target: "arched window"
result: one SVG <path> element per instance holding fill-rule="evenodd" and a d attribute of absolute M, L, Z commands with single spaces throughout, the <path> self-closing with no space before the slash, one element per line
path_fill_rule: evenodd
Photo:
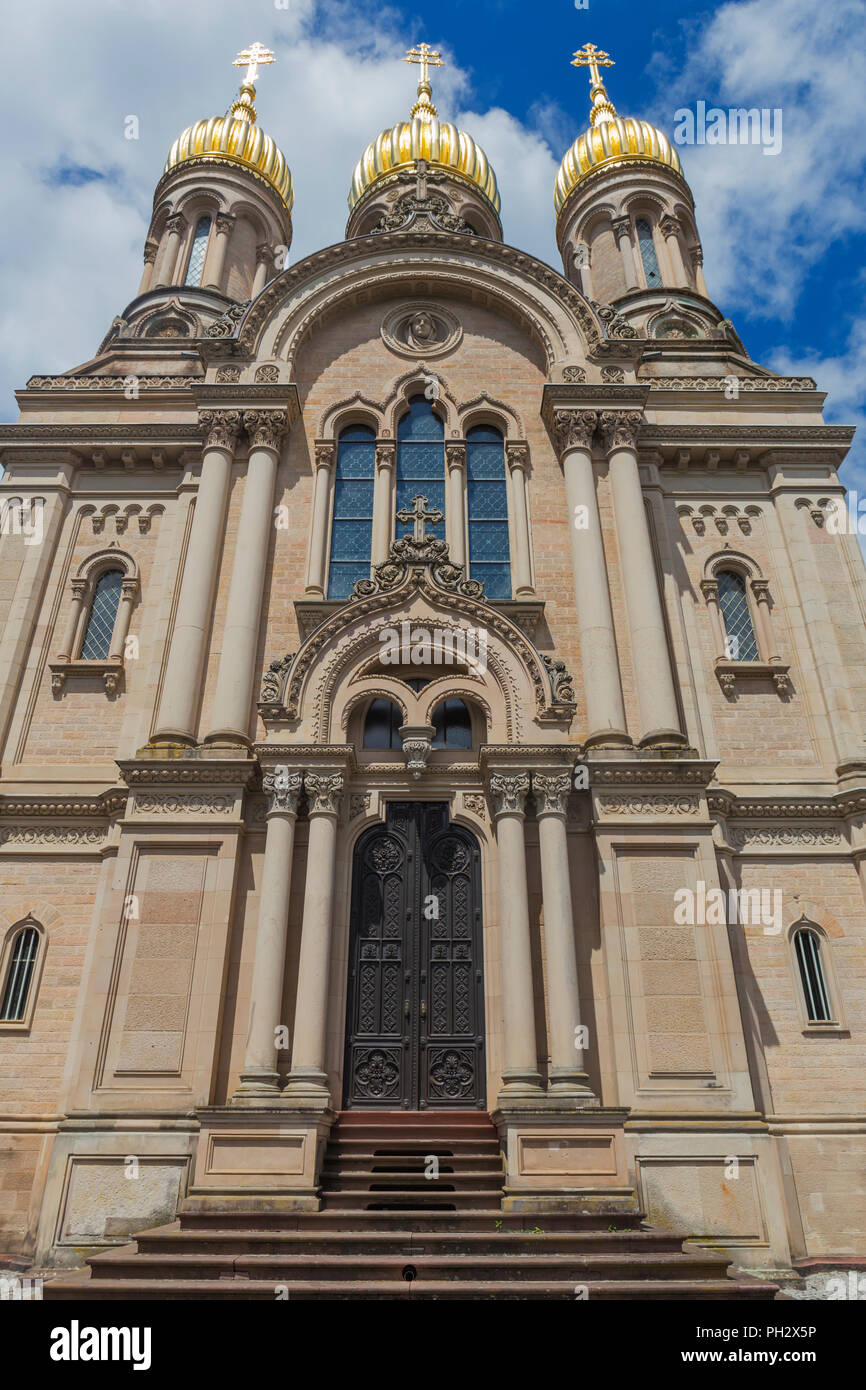
<path fill-rule="evenodd" d="M 430 508 L 437 508 L 442 512 L 443 522 L 435 526 L 427 525 L 427 535 L 442 539 L 445 535 L 445 459 L 443 423 L 433 411 L 431 404 L 422 394 L 410 398 L 408 411 L 399 422 L 397 435 L 398 439 L 396 477 L 396 512 L 411 505 L 412 499 L 419 494 L 426 497 Z M 397 536 L 411 535 L 413 528 L 397 522 Z"/>
<path fill-rule="evenodd" d="M 760 661 L 760 655 L 746 591 L 745 581 L 737 571 L 721 570 L 716 573 L 720 610 L 724 621 L 726 640 L 726 655 L 731 661 Z"/>
<path fill-rule="evenodd" d="M 353 425 L 342 431 L 338 441 L 332 529 L 328 595 L 329 599 L 346 599 L 351 596 L 356 580 L 369 577 L 371 556 L 375 467 L 375 435 L 372 429 L 363 425 Z"/>
<path fill-rule="evenodd" d="M 404 722 L 401 709 L 391 701 L 382 698 L 372 700 L 365 717 L 363 735 L 363 747 L 370 749 L 401 749 L 403 744 L 398 730 Z"/>
<path fill-rule="evenodd" d="M 123 571 L 111 569 L 104 572 L 99 578 L 94 591 L 80 654 L 81 660 L 106 660 L 110 654 L 112 638 L 120 599 L 124 575 Z"/>
<path fill-rule="evenodd" d="M 656 253 L 652 230 L 648 221 L 642 217 L 636 220 L 636 231 L 647 287 L 654 288 L 662 284 L 662 279 Z"/>
<path fill-rule="evenodd" d="M 209 215 L 203 215 L 198 218 L 194 231 L 184 284 L 188 286 L 200 286 L 202 274 L 211 225 L 211 219 Z"/>
<path fill-rule="evenodd" d="M 36 927 L 25 924 L 13 938 L 0 1010 L 0 1022 L 17 1022 L 24 1019 L 39 946 L 39 933 Z"/>
<path fill-rule="evenodd" d="M 470 577 L 484 583 L 486 599 L 511 599 L 511 584 L 504 440 L 500 432 L 490 426 L 482 425 L 470 429 L 466 436 L 467 503 Z"/>
<path fill-rule="evenodd" d="M 465 703 L 460 699 L 452 698 L 444 701 L 435 707 L 431 719 L 435 732 L 431 744 L 431 748 L 462 749 L 472 749 L 472 730 L 470 713 Z"/>
<path fill-rule="evenodd" d="M 794 933 L 793 938 L 807 1015 L 810 1022 L 833 1022 L 833 1015 L 822 956 L 820 936 L 817 932 L 809 928 L 798 928 Z"/>

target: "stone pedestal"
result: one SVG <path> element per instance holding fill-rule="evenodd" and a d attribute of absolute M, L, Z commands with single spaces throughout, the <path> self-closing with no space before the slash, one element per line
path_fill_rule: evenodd
<path fill-rule="evenodd" d="M 502 1204 L 503 1211 L 534 1213 L 573 1213 L 577 1215 L 639 1215 L 639 1204 L 628 1162 L 623 1126 L 629 1112 L 625 1109 L 606 1107 L 577 1108 L 569 1100 L 549 1095 L 539 1100 L 515 1098 L 500 1106 L 491 1114 L 505 1151 L 506 1173 Z"/>
<path fill-rule="evenodd" d="M 275 1101 L 264 1105 L 250 1096 L 247 1104 L 205 1108 L 198 1111 L 201 1127 L 189 1195 L 182 1205 L 182 1211 L 221 1212 L 240 1211 L 259 1212 L 319 1209 L 318 1177 L 325 1145 L 335 1116 L 326 1104 Z"/>

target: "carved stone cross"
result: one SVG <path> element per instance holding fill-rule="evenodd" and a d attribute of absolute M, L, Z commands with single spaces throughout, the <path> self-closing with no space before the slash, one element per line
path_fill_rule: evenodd
<path fill-rule="evenodd" d="M 440 524 L 444 519 L 441 511 L 435 508 L 427 509 L 427 498 L 421 495 L 416 495 L 412 500 L 412 508 L 404 507 L 396 515 L 398 521 L 405 525 L 412 523 L 414 527 L 414 541 L 423 542 L 426 538 L 426 524 L 433 526 Z"/>

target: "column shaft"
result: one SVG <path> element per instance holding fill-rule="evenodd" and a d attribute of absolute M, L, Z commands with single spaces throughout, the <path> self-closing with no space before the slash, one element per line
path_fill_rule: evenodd
<path fill-rule="evenodd" d="M 216 217 L 213 242 L 209 248 L 202 278 L 202 283 L 205 287 L 223 291 L 224 266 L 234 218 L 223 214 Z"/>
<path fill-rule="evenodd" d="M 327 543 L 327 532 L 330 496 L 330 484 L 335 452 L 333 443 L 316 444 L 315 455 L 315 474 L 313 496 L 313 510 L 308 591 L 320 597 L 325 597 L 325 578 Z"/>
<path fill-rule="evenodd" d="M 234 448 L 240 426 L 240 412 L 205 410 L 200 417 L 209 434 L 203 458 L 199 486 L 175 623 L 154 738 L 194 742 L 204 657 L 211 626 L 215 586 L 222 546 L 226 505 Z"/>
<path fill-rule="evenodd" d="M 393 493 L 393 480 L 395 461 L 395 445 L 388 443 L 376 445 L 375 456 L 374 503 L 372 561 L 374 565 L 382 563 L 387 559 L 390 547 L 392 531 Z"/>
<path fill-rule="evenodd" d="M 304 907 L 298 975 L 291 1071 L 286 1089 L 290 1094 L 315 1096 L 324 1099 L 328 1094 L 328 1080 L 325 1068 L 337 823 L 337 806 L 342 787 L 342 775 L 306 773 L 303 781 L 310 800 L 310 820 Z"/>
<path fill-rule="evenodd" d="M 282 1011 L 296 813 L 302 781 L 300 773 L 289 773 L 285 767 L 266 772 L 264 779 L 265 790 L 271 793 L 259 903 L 259 912 L 252 980 L 248 1034 L 239 1094 L 276 1094 L 278 1090 L 276 1031 L 282 1022 Z"/>
<path fill-rule="evenodd" d="M 449 548 L 452 561 L 456 564 L 463 565 L 467 564 L 466 545 L 466 450 L 464 444 L 446 444 L 446 455 L 448 474 L 447 528 L 449 539 Z"/>
<path fill-rule="evenodd" d="M 554 418 L 555 433 L 561 453 L 568 509 L 569 531 L 585 698 L 587 709 L 587 742 L 629 743 L 601 526 L 591 450 L 591 441 L 597 418 L 595 411 L 557 411 Z"/>
<path fill-rule="evenodd" d="M 513 775 L 493 775 L 489 783 L 496 806 L 496 828 L 499 883 L 499 910 L 501 930 L 502 982 L 505 1066 L 502 1074 L 504 1095 L 537 1094 L 541 1088 L 541 1079 L 538 1071 L 524 833 L 524 800 L 529 787 L 528 773 Z"/>
<path fill-rule="evenodd" d="M 529 524 L 526 494 L 526 468 L 528 461 L 528 450 L 525 444 L 508 445 L 506 452 L 509 468 L 509 478 L 512 506 L 512 528 L 515 541 L 515 552 L 512 563 L 514 598 L 533 596 Z"/>
<path fill-rule="evenodd" d="M 249 411 L 244 413 L 244 423 L 251 440 L 222 644 L 222 649 L 210 723 L 209 739 L 225 737 L 247 743 L 255 678 L 265 576 L 273 521 L 274 489 L 280 446 L 287 424 L 285 411 Z"/>
<path fill-rule="evenodd" d="M 663 612 L 637 460 L 636 437 L 642 417 L 636 412 L 603 412 L 601 420 L 607 443 L 621 569 L 631 637 L 631 652 L 640 711 L 641 743 L 671 739 L 680 744 L 684 741 L 681 732 Z"/>

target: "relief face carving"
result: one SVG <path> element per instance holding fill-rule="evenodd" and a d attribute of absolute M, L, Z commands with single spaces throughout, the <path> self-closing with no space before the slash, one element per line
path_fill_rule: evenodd
<path fill-rule="evenodd" d="M 454 314 L 438 305 L 416 304 L 399 306 L 388 313 L 382 323 L 381 334 L 384 342 L 392 351 L 402 356 L 419 357 L 435 357 L 451 350 L 458 344 L 462 336 L 462 327 Z"/>
<path fill-rule="evenodd" d="M 323 774 L 306 772 L 303 779 L 309 802 L 309 814 L 337 814 L 343 786 L 343 774 Z"/>
<path fill-rule="evenodd" d="M 286 766 L 279 766 L 266 772 L 262 780 L 263 788 L 269 797 L 268 813 L 279 811 L 296 815 L 299 799 L 303 785 L 303 778 L 301 772 L 290 772 Z"/>
<path fill-rule="evenodd" d="M 493 799 L 496 816 L 508 813 L 523 814 L 526 797 L 530 788 L 530 778 L 528 772 L 522 772 L 510 775 L 495 773 L 490 775 L 489 786 L 490 792 Z"/>
<path fill-rule="evenodd" d="M 565 817 L 568 799 L 571 789 L 571 775 L 567 772 L 548 774 L 532 773 L 532 787 L 536 801 L 538 814 L 556 814 Z"/>

